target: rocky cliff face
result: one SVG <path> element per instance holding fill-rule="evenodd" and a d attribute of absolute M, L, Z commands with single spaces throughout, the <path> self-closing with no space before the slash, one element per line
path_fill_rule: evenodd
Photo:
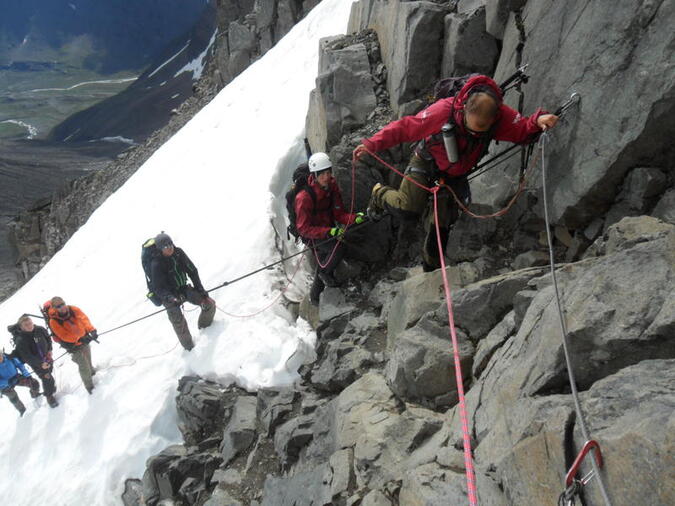
<path fill-rule="evenodd" d="M 603 477 L 614 504 L 674 504 L 672 488 L 675 372 L 675 231 L 672 142 L 673 68 L 673 2 L 544 2 L 503 0 L 442 3 L 361 0 L 353 5 L 349 36 L 323 41 L 317 87 L 310 98 L 307 133 L 314 149 L 330 150 L 340 184 L 349 198 L 351 149 L 386 122 L 423 108 L 429 88 L 439 76 L 472 71 L 494 73 L 500 81 L 523 63 L 529 63 L 532 78 L 521 101 L 527 114 L 540 104 L 552 110 L 574 90 L 582 95 L 581 105 L 552 132 L 547 157 L 557 273 L 582 408 L 592 436 L 599 442 L 604 456 Z M 356 245 L 372 254 L 349 262 L 354 267 L 375 261 L 380 265 L 341 288 L 325 289 L 318 311 L 303 301 L 299 312 L 317 328 L 316 360 L 301 367 L 301 380 L 292 388 L 245 393 L 192 378 L 181 379 L 177 401 L 185 442 L 150 460 L 143 480 L 127 480 L 124 504 L 156 504 L 165 498 L 182 504 L 343 505 L 429 505 L 466 503 L 465 469 L 447 313 L 440 272 L 423 273 L 415 265 L 415 233 L 405 224 L 387 217 Z M 540 172 L 530 173 L 527 189 L 510 212 L 500 219 L 476 220 L 463 215 L 454 227 L 447 250 L 461 365 L 465 385 L 479 502 L 486 505 L 555 504 L 569 466 L 584 442 L 568 385 L 557 312 L 545 246 Z M 517 166 L 505 165 L 474 181 L 474 212 L 491 212 L 501 207 L 514 191 Z M 395 179 L 373 160 L 366 159 L 357 166 L 356 197 L 360 209 L 366 204 L 372 182 Z M 403 169 L 411 147 L 402 145 L 382 156 Z M 584 505 L 604 504 L 594 480 L 584 489 Z"/>

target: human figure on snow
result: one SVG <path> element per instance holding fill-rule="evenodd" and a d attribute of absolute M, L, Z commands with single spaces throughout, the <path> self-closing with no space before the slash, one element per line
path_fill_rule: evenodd
<path fill-rule="evenodd" d="M 361 223 L 364 219 L 362 213 L 352 214 L 345 211 L 342 196 L 336 180 L 332 175 L 332 163 L 325 153 L 320 152 L 312 155 L 308 162 L 310 174 L 306 184 L 312 190 L 304 189 L 299 191 L 295 198 L 296 227 L 304 242 L 312 248 L 319 262 L 310 291 L 310 302 L 318 306 L 320 294 L 326 286 L 337 286 L 338 284 L 333 275 L 335 269 L 344 256 L 345 252 L 344 244 L 339 240 L 344 232 L 344 226 L 354 223 Z M 336 238 L 336 241 L 325 241 L 330 238 Z M 310 195 L 311 190 L 315 198 Z"/>
<path fill-rule="evenodd" d="M 48 331 L 43 327 L 35 325 L 29 315 L 22 315 L 16 323 L 8 327 L 8 331 L 12 334 L 15 346 L 13 356 L 18 358 L 24 363 L 28 364 L 42 383 L 43 392 L 51 408 L 57 407 L 58 403 L 54 396 L 56 390 L 55 381 L 52 372 L 53 368 L 52 345 Z"/>
<path fill-rule="evenodd" d="M 211 325 L 214 318 L 216 308 L 215 301 L 211 299 L 202 284 L 196 267 L 181 248 L 174 246 L 173 242 L 167 234 L 161 233 L 154 238 L 155 245 L 158 253 L 153 256 L 151 263 L 151 278 L 155 294 L 160 298 L 167 311 L 168 317 L 182 346 L 189 351 L 195 346 L 185 318 L 181 309 L 182 304 L 186 301 L 201 307 L 201 311 L 198 319 L 198 328 L 205 328 Z M 194 286 L 188 284 L 187 279 L 188 275 Z"/>
<path fill-rule="evenodd" d="M 491 139 L 523 144 L 533 141 L 541 131 L 555 126 L 558 120 L 557 116 L 539 110 L 529 117 L 524 117 L 503 103 L 502 91 L 495 81 L 485 75 L 477 75 L 470 78 L 455 97 L 440 99 L 414 116 L 404 117 L 387 125 L 373 136 L 363 140 L 353 153 L 358 158 L 369 151 L 373 153 L 387 149 L 402 143 L 419 141 L 405 172 L 407 177 L 428 188 L 441 177 L 467 206 L 470 201 L 470 191 L 467 175 L 485 153 Z M 430 193 L 403 178 L 398 190 L 378 183 L 373 187 L 369 209 L 379 212 L 385 210 L 397 212 L 402 217 L 417 221 L 427 207 Z M 440 260 L 435 230 L 434 213 L 428 210 L 424 225 L 426 234 L 422 251 L 424 271 L 429 271 L 440 267 Z M 441 232 L 441 244 L 445 247 L 451 226 L 458 218 L 458 207 L 448 190 L 440 190 L 438 196 L 439 227 Z M 459 159 L 453 163 L 449 160 L 441 134 L 442 127 L 448 123 L 453 124 Z"/>
<path fill-rule="evenodd" d="M 35 398 L 39 396 L 39 385 L 38 381 L 31 377 L 22 361 L 18 358 L 7 354 L 3 350 L 0 354 L 0 393 L 4 396 L 6 396 L 22 416 L 26 409 L 15 390 L 15 386 L 24 386 L 29 388 L 31 397 Z"/>
<path fill-rule="evenodd" d="M 52 331 L 54 340 L 71 355 L 71 360 L 77 364 L 82 381 L 88 393 L 92 394 L 94 388 L 93 377 L 96 373 L 91 357 L 90 342 L 98 338 L 97 331 L 83 311 L 75 306 L 67 305 L 61 297 L 56 296 L 51 299 L 47 313 L 49 320 L 49 326 Z"/>

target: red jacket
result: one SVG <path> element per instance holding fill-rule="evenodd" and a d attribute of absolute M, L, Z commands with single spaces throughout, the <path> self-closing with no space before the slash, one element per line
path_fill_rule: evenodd
<path fill-rule="evenodd" d="M 303 239 L 323 239 L 327 237 L 330 229 L 338 223 L 347 225 L 352 223 L 357 215 L 346 212 L 340 191 L 335 178 L 331 178 L 328 190 L 324 190 L 315 180 L 314 175 L 309 175 L 308 182 L 316 196 L 316 208 L 312 198 L 307 190 L 301 190 L 295 197 L 296 227 Z"/>
<path fill-rule="evenodd" d="M 464 129 L 463 110 L 470 90 L 475 86 L 489 86 L 501 100 L 502 93 L 497 83 L 487 76 L 480 75 L 469 79 L 465 85 L 456 96 L 439 100 L 413 116 L 407 116 L 389 124 L 373 136 L 362 141 L 366 148 L 372 152 L 376 152 L 384 150 L 404 142 L 413 142 L 425 139 L 428 151 L 432 156 L 439 169 L 453 177 L 464 175 L 474 167 L 484 153 L 482 143 L 478 142 L 469 145 L 471 135 Z M 493 127 L 493 139 L 517 143 L 525 143 L 532 140 L 541 131 L 536 123 L 537 118 L 545 111 L 539 110 L 529 117 L 523 117 L 516 111 L 502 103 L 499 107 L 497 120 Z M 449 163 L 442 139 L 431 139 L 432 135 L 439 134 L 443 125 L 448 122 L 452 113 L 458 131 L 457 142 L 460 155 L 458 162 L 454 164 Z"/>

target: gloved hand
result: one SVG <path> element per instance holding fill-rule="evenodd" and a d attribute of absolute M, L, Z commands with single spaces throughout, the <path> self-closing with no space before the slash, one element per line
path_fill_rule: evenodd
<path fill-rule="evenodd" d="M 334 227 L 330 229 L 328 233 L 328 237 L 329 237 L 336 238 L 334 237 L 341 238 L 344 234 L 344 228 L 340 227 Z"/>
<path fill-rule="evenodd" d="M 95 329 L 91 331 L 90 330 L 89 334 L 91 338 L 91 340 L 98 342 L 98 334 L 96 329 Z"/>
<path fill-rule="evenodd" d="M 356 212 L 356 217 L 354 221 L 354 223 L 358 225 L 359 224 L 363 223 L 366 219 L 366 217 L 364 213 L 362 212 L 358 212 L 357 214 Z"/>
<path fill-rule="evenodd" d="M 90 343 L 92 339 L 90 335 L 89 334 L 85 334 L 85 336 L 84 336 L 79 339 L 79 343 L 82 344 L 86 344 Z"/>

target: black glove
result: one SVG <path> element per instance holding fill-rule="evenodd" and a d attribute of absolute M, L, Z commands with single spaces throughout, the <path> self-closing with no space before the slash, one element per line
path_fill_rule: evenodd
<path fill-rule="evenodd" d="M 91 340 L 98 342 L 98 334 L 96 329 L 95 329 L 91 331 L 90 330 L 89 334 L 91 338 Z"/>
<path fill-rule="evenodd" d="M 86 335 L 79 339 L 80 344 L 85 345 L 83 344 L 87 344 L 91 342 L 92 338 L 89 334 L 86 334 Z"/>

